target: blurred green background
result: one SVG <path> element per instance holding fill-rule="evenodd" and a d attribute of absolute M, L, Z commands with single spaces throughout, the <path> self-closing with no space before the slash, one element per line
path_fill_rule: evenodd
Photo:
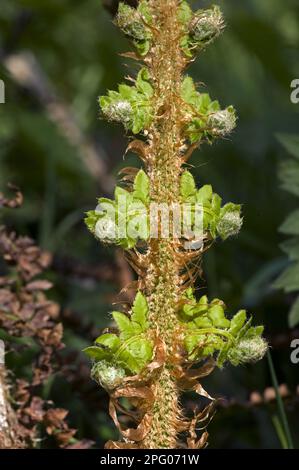
<path fill-rule="evenodd" d="M 88 379 L 88 364 L 80 352 L 109 321 L 108 313 L 119 291 L 132 275 L 115 250 L 101 247 L 87 231 L 82 221 L 84 212 L 95 206 L 96 197 L 109 194 L 122 166 L 139 165 L 138 160 L 130 154 L 124 159 L 126 139 L 121 128 L 100 120 L 97 97 L 109 88 L 114 89 L 124 76 L 136 72 L 136 64 L 119 56 L 131 46 L 113 24 L 112 13 L 117 5 L 117 1 L 84 0 L 1 0 L 0 17 L 0 77 L 6 84 L 6 103 L 0 106 L 0 191 L 9 181 L 22 188 L 25 199 L 23 209 L 5 213 L 5 222 L 20 233 L 30 235 L 54 254 L 53 266 L 48 276 L 57 285 L 50 295 L 62 305 L 65 328 L 66 351 L 78 380 L 69 380 L 58 374 L 52 382 L 49 395 L 56 403 L 70 410 L 72 424 L 79 428 L 79 437 L 92 438 L 100 448 L 106 440 L 116 435 L 107 413 L 107 396 Z M 298 134 L 299 105 L 290 102 L 290 82 L 299 76 L 299 5 L 297 0 L 219 0 L 228 24 L 226 31 L 192 66 L 189 73 L 225 106 L 233 103 L 239 113 L 238 127 L 230 139 L 217 142 L 213 147 L 205 146 L 195 153 L 191 162 L 199 184 L 211 183 L 224 200 L 242 203 L 245 221 L 240 237 L 214 246 L 204 258 L 208 294 L 222 298 L 233 312 L 243 306 L 254 314 L 256 322 L 265 324 L 278 381 L 288 387 L 285 405 L 295 447 L 299 446 L 298 420 L 299 416 L 298 378 L 299 366 L 290 362 L 290 340 L 299 333 L 288 328 L 288 313 L 294 297 L 271 288 L 274 281 L 289 263 L 279 246 L 285 237 L 277 231 L 286 216 L 299 202 L 279 187 L 278 166 L 289 155 L 277 137 L 282 134 Z M 215 372 L 203 383 L 210 394 L 226 398 L 209 428 L 211 448 L 280 448 L 282 444 L 275 427 L 278 411 L 275 400 L 254 405 L 250 400 L 251 393 L 256 390 L 263 398 L 264 390 L 273 385 L 266 359 L 257 365 Z M 194 8 L 210 6 L 211 2 L 193 1 Z"/>

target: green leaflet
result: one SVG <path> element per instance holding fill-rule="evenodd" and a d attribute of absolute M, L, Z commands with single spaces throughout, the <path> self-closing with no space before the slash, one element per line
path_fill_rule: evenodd
<path fill-rule="evenodd" d="M 299 161 L 295 160 L 283 160 L 279 165 L 279 178 L 281 182 L 281 188 L 289 192 L 294 195 L 299 197 L 299 187 L 298 183 L 299 179 Z"/>
<path fill-rule="evenodd" d="M 110 351 L 108 350 L 102 349 L 98 347 L 94 346 L 90 346 L 92 347 L 88 347 L 83 350 L 90 358 L 96 361 L 100 361 L 106 359 L 110 359 L 111 357 Z"/>
<path fill-rule="evenodd" d="M 180 4 L 178 12 L 178 18 L 180 22 L 184 25 L 186 34 L 182 37 L 181 43 L 180 45 L 182 49 L 187 57 L 192 58 L 193 56 L 192 52 L 190 51 L 189 36 L 189 26 L 193 16 L 193 12 L 189 5 L 187 1 L 183 0 Z"/>
<path fill-rule="evenodd" d="M 299 209 L 297 209 L 289 215 L 280 227 L 279 230 L 282 233 L 290 235 L 299 235 Z"/>
<path fill-rule="evenodd" d="M 208 316 L 212 323 L 216 328 L 228 328 L 230 325 L 230 321 L 225 317 L 224 310 L 223 306 L 219 305 L 215 304 L 217 305 L 213 305 L 209 308 L 208 315 Z"/>
<path fill-rule="evenodd" d="M 200 203 L 204 205 L 211 205 L 212 198 L 213 194 L 213 190 L 211 185 L 203 185 L 197 192 L 196 199 L 198 203 Z"/>
<path fill-rule="evenodd" d="M 196 361 L 201 360 L 214 355 L 216 353 L 222 350 L 225 344 L 224 340 L 219 336 L 215 334 L 208 334 L 210 335 L 200 336 L 201 335 L 191 337 L 192 339 L 197 341 L 197 345 L 193 344 L 194 348 L 192 353 L 190 350 L 191 354 L 190 359 Z"/>
<path fill-rule="evenodd" d="M 117 362 L 124 367 L 129 370 L 133 373 L 138 373 L 149 363 L 152 358 L 153 352 L 153 348 L 151 342 L 145 338 L 140 337 L 136 337 L 126 344 L 123 345 L 116 354 Z"/>
<path fill-rule="evenodd" d="M 251 327 L 251 318 L 247 320 L 246 310 L 240 310 L 230 321 L 225 314 L 225 305 L 221 300 L 215 299 L 210 303 L 207 297 L 203 296 L 197 301 L 194 295 L 192 287 L 185 291 L 181 309 L 179 313 L 182 323 L 186 326 L 184 344 L 190 360 L 196 362 L 211 356 L 215 358 L 218 366 L 222 367 L 225 362 L 229 361 L 233 364 L 258 360 L 259 356 L 265 353 L 266 347 L 266 343 L 261 337 L 263 331 L 263 327 Z M 254 353 L 254 346 L 257 346 L 257 351 Z"/>
<path fill-rule="evenodd" d="M 118 13 L 116 19 L 116 23 L 122 30 L 133 42 L 133 43 L 140 55 L 144 56 L 149 52 L 152 37 L 150 29 L 146 25 L 150 25 L 152 22 L 152 15 L 147 1 L 141 0 L 138 5 L 137 9 L 134 8 L 122 2 L 119 3 Z"/>
<path fill-rule="evenodd" d="M 213 193 L 212 197 L 211 206 L 212 210 L 214 211 L 216 215 L 220 215 L 222 200 L 222 199 L 217 193 Z"/>
<path fill-rule="evenodd" d="M 293 134 L 278 134 L 277 137 L 279 141 L 291 156 L 296 158 L 299 162 L 299 135 Z"/>
<path fill-rule="evenodd" d="M 199 333 L 190 333 L 186 336 L 184 344 L 187 352 L 188 352 L 189 356 L 189 357 L 194 359 L 194 354 L 196 358 L 197 351 L 200 347 L 200 346 L 204 344 L 205 340 L 205 335 L 203 335 Z"/>
<path fill-rule="evenodd" d="M 114 352 L 116 352 L 119 348 L 121 343 L 119 337 L 116 335 L 110 334 L 106 334 L 97 338 L 95 342 L 96 346 L 91 346 L 83 350 L 89 357 L 95 361 L 111 360 Z"/>
<path fill-rule="evenodd" d="M 218 194 L 214 193 L 211 185 L 206 185 L 197 190 L 193 176 L 189 171 L 184 171 L 181 177 L 180 186 L 180 192 L 183 203 L 191 203 L 202 205 L 202 226 L 205 233 L 209 233 L 212 238 L 220 237 L 224 240 L 231 236 L 237 235 L 242 227 L 243 220 L 241 216 L 241 205 L 230 203 L 228 203 L 221 208 L 222 200 Z M 194 231 L 194 226 L 190 228 Z"/>
<path fill-rule="evenodd" d="M 150 75 L 148 69 L 144 68 L 143 67 L 137 76 L 136 83 L 136 87 L 139 92 L 143 93 L 146 97 L 151 98 L 153 95 L 153 89 L 150 83 Z"/>
<path fill-rule="evenodd" d="M 110 352 L 115 352 L 120 346 L 120 338 L 115 334 L 111 334 L 107 333 L 99 337 L 95 340 L 96 345 L 102 346 L 107 348 L 112 351 Z"/>
<path fill-rule="evenodd" d="M 196 190 L 196 186 L 193 175 L 188 171 L 184 171 L 181 177 L 180 189 L 181 195 L 183 199 L 184 202 L 189 202 L 187 201 L 194 202 L 195 200 Z"/>
<path fill-rule="evenodd" d="M 241 330 L 246 321 L 247 317 L 246 312 L 245 310 L 241 310 L 232 318 L 229 331 L 235 338 L 237 335 Z"/>
<path fill-rule="evenodd" d="M 214 356 L 220 353 L 227 343 L 226 338 L 223 330 L 218 329 L 211 327 L 194 328 L 188 331 L 185 337 L 184 345 L 186 350 L 188 354 L 188 359 L 192 361 L 197 362 L 205 359 L 209 357 Z"/>
<path fill-rule="evenodd" d="M 147 323 L 148 309 L 148 305 L 146 299 L 143 294 L 139 291 L 136 296 L 132 309 L 132 314 L 131 316 L 132 322 L 136 323 L 141 326 L 141 331 L 146 331 L 149 326 L 148 321 Z"/>
<path fill-rule="evenodd" d="M 98 217 L 95 211 L 88 211 L 84 220 L 86 225 L 91 232 L 94 233 L 96 222 L 97 224 L 98 218 Z"/>
<path fill-rule="evenodd" d="M 120 332 L 120 337 L 123 341 L 141 333 L 143 331 L 142 330 L 139 324 L 131 322 L 131 320 L 124 314 L 120 312 L 113 312 L 112 314 L 113 318 L 115 321 Z"/>
<path fill-rule="evenodd" d="M 251 337 L 261 336 L 263 334 L 264 330 L 264 326 L 258 326 L 256 327 L 251 327 L 247 330 L 246 335 L 247 338 L 253 338 Z"/>
<path fill-rule="evenodd" d="M 134 187 L 133 198 L 141 201 L 146 204 L 149 203 L 149 179 L 145 172 L 141 169 L 137 174 L 134 183 Z"/>
<path fill-rule="evenodd" d="M 178 11 L 178 15 L 179 21 L 188 27 L 189 24 L 193 16 L 193 12 L 187 1 L 183 0 L 182 0 L 179 7 Z"/>
<path fill-rule="evenodd" d="M 183 295 L 183 305 L 179 313 L 182 320 L 183 321 L 187 322 L 187 327 L 191 329 L 194 328 L 211 326 L 217 328 L 230 328 L 230 321 L 226 319 L 224 312 L 224 303 L 218 299 L 215 299 L 209 303 L 207 296 L 203 296 L 197 301 L 193 293 L 193 289 L 189 288 Z"/>
<path fill-rule="evenodd" d="M 212 101 L 210 97 L 207 93 L 199 93 L 196 89 L 195 85 L 191 77 L 186 76 L 182 82 L 181 91 L 181 95 L 186 104 L 186 116 L 188 116 L 189 123 L 186 128 L 186 135 L 192 143 L 200 142 L 204 138 L 210 141 L 216 137 L 223 137 L 231 132 L 234 128 L 236 124 L 236 117 L 234 108 L 230 106 L 222 111 L 218 101 Z"/>
<path fill-rule="evenodd" d="M 193 79 L 191 77 L 187 75 L 184 79 L 181 86 L 181 96 L 185 101 L 187 103 L 197 108 L 199 108 L 198 107 L 200 103 L 200 94 L 196 89 Z"/>
<path fill-rule="evenodd" d="M 291 261 L 299 261 L 299 237 L 295 237 L 290 239 L 289 239 L 284 242 L 280 244 L 280 248 L 286 253 Z"/>
<path fill-rule="evenodd" d="M 153 91 L 150 81 L 148 70 L 144 68 L 138 73 L 135 86 L 129 86 L 125 84 L 119 85 L 118 92 L 113 91 L 109 91 L 107 96 L 101 96 L 99 99 L 100 106 L 103 114 L 108 120 L 122 123 L 126 129 L 132 131 L 135 135 L 145 130 L 149 127 L 152 120 L 152 112 L 151 99 Z"/>
<path fill-rule="evenodd" d="M 185 316 L 189 317 L 193 317 L 194 313 L 194 309 L 196 306 L 196 300 L 194 295 L 193 294 L 193 290 L 190 286 L 185 292 L 183 296 L 183 302 L 184 302 L 180 313 L 185 317 Z"/>
<path fill-rule="evenodd" d="M 182 1 L 179 8 L 178 16 L 179 20 L 185 27 L 185 34 L 181 41 L 181 47 L 188 58 L 191 58 L 199 51 L 203 49 L 215 39 L 221 32 L 223 28 L 223 19 L 222 14 L 219 8 L 215 6 L 206 10 L 199 10 L 194 14 L 186 1 Z"/>
<path fill-rule="evenodd" d="M 189 112 L 193 109 L 196 114 L 201 115 L 203 119 L 206 119 L 209 112 L 214 112 L 220 110 L 220 106 L 218 101 L 212 101 L 210 97 L 207 93 L 199 93 L 196 88 L 193 80 L 190 76 L 186 76 L 183 81 L 181 87 L 181 95 L 184 100 L 189 106 L 188 108 Z"/>
<path fill-rule="evenodd" d="M 117 325 L 120 332 L 120 337 L 125 340 L 137 335 L 146 331 L 149 325 L 147 321 L 148 311 L 148 307 L 146 299 L 143 294 L 139 291 L 136 296 L 133 304 L 131 318 L 124 314 L 119 312 L 113 312 L 112 315 Z"/>
<path fill-rule="evenodd" d="M 274 288 L 279 289 L 284 289 L 286 293 L 295 292 L 299 290 L 299 262 L 298 262 L 291 264 L 279 277 L 273 284 Z"/>
<path fill-rule="evenodd" d="M 223 17 L 219 7 L 215 6 L 209 9 L 203 10 L 199 10 L 194 13 L 186 1 L 182 1 L 179 10 L 178 15 L 179 21 L 185 26 L 185 34 L 181 41 L 181 47 L 187 57 L 191 58 L 198 52 L 204 49 L 208 45 L 222 32 L 224 25 Z"/>
<path fill-rule="evenodd" d="M 95 346 L 88 347 L 84 351 L 98 366 L 94 368 L 93 375 L 100 384 L 110 389 L 113 383 L 118 380 L 124 369 L 129 374 L 139 373 L 152 358 L 153 352 L 153 348 L 152 341 L 146 337 L 146 333 L 149 327 L 148 318 L 148 305 L 146 299 L 142 293 L 138 292 L 132 307 L 131 318 L 120 312 L 113 312 L 112 315 L 115 321 L 119 331 L 119 335 L 107 333 L 97 338 L 95 342 Z"/>
<path fill-rule="evenodd" d="M 117 186 L 114 193 L 115 201 L 104 198 L 100 198 L 96 210 L 88 212 L 85 221 L 89 229 L 95 236 L 98 239 L 104 243 L 109 244 L 113 243 L 127 250 L 131 249 L 137 244 L 139 240 L 147 240 L 149 236 L 149 219 L 148 215 L 149 193 L 149 181 L 148 177 L 143 170 L 140 170 L 135 177 L 132 193 L 122 188 Z"/>

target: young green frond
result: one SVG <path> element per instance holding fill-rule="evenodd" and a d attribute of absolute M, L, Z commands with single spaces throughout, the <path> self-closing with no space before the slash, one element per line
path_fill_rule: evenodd
<path fill-rule="evenodd" d="M 198 301 L 193 287 L 198 275 L 202 256 L 215 240 L 237 235 L 242 226 L 241 205 L 229 202 L 223 205 L 222 199 L 209 184 L 197 187 L 194 178 L 184 165 L 188 154 L 203 142 L 211 143 L 230 134 L 236 126 L 236 114 L 233 106 L 222 108 L 218 102 L 196 88 L 192 77 L 184 75 L 186 66 L 222 32 L 224 25 L 222 13 L 217 6 L 194 13 L 186 0 L 141 0 L 136 9 L 120 2 L 116 22 L 137 50 L 136 58 L 144 62 L 132 86 L 120 84 L 117 91 L 110 91 L 99 99 L 102 115 L 109 120 L 122 123 L 126 131 L 133 135 L 140 134 L 140 140 L 135 140 L 128 146 L 140 156 L 144 165 L 143 170 L 127 169 L 124 187 L 117 185 L 113 199 L 99 198 L 97 209 L 88 212 L 85 220 L 89 230 L 103 243 L 120 245 L 126 252 L 126 257 L 138 276 L 136 298 L 129 312 L 112 312 L 119 333 L 112 330 L 100 336 L 93 345 L 85 350 L 93 362 L 92 377 L 112 395 L 110 409 L 114 421 L 117 425 L 117 409 L 125 410 L 117 405 L 116 397 L 125 397 L 132 406 L 138 406 L 140 418 L 136 428 L 128 429 L 118 426 L 125 440 L 106 444 L 108 448 L 178 448 L 180 432 L 189 433 L 188 444 L 192 449 L 206 446 L 207 432 L 196 438 L 196 420 L 188 421 L 181 408 L 180 398 L 182 386 L 213 400 L 197 381 L 212 371 L 215 366 L 222 368 L 227 363 L 237 365 L 262 359 L 267 349 L 267 344 L 262 337 L 263 327 L 252 327 L 252 321 L 243 309 L 233 316 L 227 315 L 225 303 L 217 298 L 210 301 L 205 294 Z M 208 422 L 211 405 L 201 412 Z"/>

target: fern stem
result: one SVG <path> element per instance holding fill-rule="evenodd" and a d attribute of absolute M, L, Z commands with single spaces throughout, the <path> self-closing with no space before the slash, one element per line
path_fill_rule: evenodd
<path fill-rule="evenodd" d="M 178 0 L 157 0 L 151 2 L 156 18 L 156 25 L 158 32 L 156 36 L 156 41 L 149 60 L 149 64 L 155 93 L 153 99 L 156 117 L 149 132 L 151 136 L 149 165 L 147 169 L 151 186 L 151 200 L 157 204 L 166 203 L 170 205 L 180 200 L 179 185 L 181 171 L 181 160 L 179 150 L 182 144 L 181 131 L 181 118 L 178 98 L 180 91 L 184 62 L 180 46 L 180 26 L 177 16 Z M 149 306 L 149 317 L 152 328 L 156 330 L 166 346 L 166 353 L 168 358 L 156 385 L 156 399 L 152 409 L 153 423 L 150 431 L 142 446 L 146 448 L 176 448 L 177 426 L 180 414 L 178 392 L 175 381 L 171 373 L 171 357 L 176 340 L 175 336 L 179 324 L 177 316 L 177 307 L 180 291 L 180 277 L 175 255 L 176 243 L 173 238 L 165 239 L 159 238 L 150 240 L 148 257 L 150 261 L 145 280 Z"/>

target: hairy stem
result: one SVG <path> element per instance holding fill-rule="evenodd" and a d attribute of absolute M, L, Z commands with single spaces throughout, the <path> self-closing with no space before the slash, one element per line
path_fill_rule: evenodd
<path fill-rule="evenodd" d="M 180 48 L 181 26 L 177 18 L 178 0 L 152 0 L 152 5 L 157 26 L 156 41 L 149 60 L 152 80 L 155 92 L 154 98 L 155 114 L 156 118 L 150 130 L 150 153 L 149 164 L 147 169 L 151 184 L 151 200 L 158 204 L 165 204 L 171 205 L 179 200 L 179 183 L 181 172 L 181 164 L 180 149 L 183 144 L 181 136 L 181 119 L 179 101 L 180 89 L 184 64 L 182 53 Z M 178 326 L 177 310 L 180 283 L 179 270 L 175 257 L 176 243 L 174 238 L 164 239 L 160 238 L 151 240 L 149 244 L 149 265 L 145 281 L 147 288 L 151 324 L 165 344 L 168 359 L 173 354 L 173 347 Z M 171 372 L 171 360 L 167 359 L 156 386 L 156 399 L 152 411 L 153 420 L 151 430 L 143 442 L 143 448 L 176 448 L 177 430 L 177 424 L 180 413 L 177 387 Z"/>

